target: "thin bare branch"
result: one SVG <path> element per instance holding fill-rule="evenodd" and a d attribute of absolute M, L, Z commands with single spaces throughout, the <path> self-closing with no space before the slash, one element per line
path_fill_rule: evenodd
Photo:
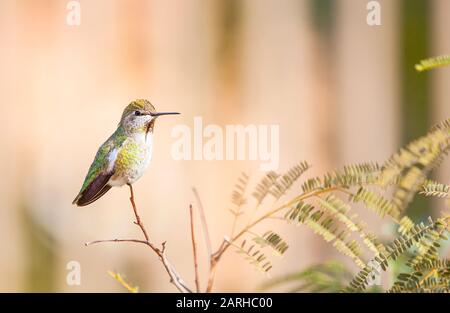
<path fill-rule="evenodd" d="M 190 289 L 171 264 L 167 258 L 165 252 L 166 245 L 165 241 L 162 245 L 162 248 L 158 248 L 148 241 L 136 239 L 107 239 L 105 240 L 97 240 L 85 243 L 85 246 L 89 246 L 94 244 L 105 243 L 137 243 L 146 245 L 152 249 L 158 256 L 163 264 L 170 278 L 170 282 L 175 285 L 176 288 L 181 292 L 185 293 L 189 293 L 193 292 Z"/>
<path fill-rule="evenodd" d="M 195 236 L 195 229 L 194 224 L 193 209 L 191 204 L 189 207 L 190 215 L 191 235 L 193 251 L 194 263 L 195 278 L 196 292 L 200 292 L 200 285 L 199 278 L 198 265 L 197 246 Z"/>
<path fill-rule="evenodd" d="M 132 186 L 129 183 L 130 193 L 130 201 L 132 205 L 136 220 L 134 223 L 139 226 L 146 240 L 134 239 L 115 239 L 97 240 L 85 243 L 86 247 L 87 246 L 100 243 L 136 243 L 143 244 L 149 247 L 157 254 L 170 278 L 170 282 L 181 292 L 186 293 L 191 293 L 191 290 L 180 276 L 172 265 L 167 258 L 166 253 L 165 255 L 166 244 L 167 243 L 163 242 L 160 249 L 149 241 L 149 237 L 147 233 L 143 223 L 140 218 L 134 200 L 134 195 Z"/>
<path fill-rule="evenodd" d="M 137 211 L 136 205 L 135 205 L 133 188 L 131 184 L 128 184 L 128 185 L 130 189 L 130 201 L 132 205 L 136 220 L 134 223 L 140 227 L 147 242 L 149 241 L 149 237 L 143 224 Z"/>
<path fill-rule="evenodd" d="M 107 239 L 105 240 L 97 240 L 85 243 L 85 246 L 89 246 L 94 244 L 103 243 L 122 242 L 126 242 L 139 243 L 143 244 L 148 245 L 148 242 L 144 240 L 134 239 Z M 157 248 L 153 247 L 151 248 L 154 249 L 158 250 Z"/>
<path fill-rule="evenodd" d="M 204 208 L 198 193 L 195 187 L 193 187 L 192 190 L 196 199 L 200 213 L 200 218 L 201 218 L 204 236 L 207 250 L 209 257 L 211 257 L 212 253 L 212 248 L 210 236 L 207 223 L 206 220 Z"/>

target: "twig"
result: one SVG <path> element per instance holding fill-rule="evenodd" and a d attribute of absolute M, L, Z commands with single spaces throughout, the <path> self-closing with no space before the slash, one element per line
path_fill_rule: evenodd
<path fill-rule="evenodd" d="M 193 187 L 192 190 L 197 201 L 200 213 L 201 221 L 202 221 L 203 231 L 209 259 L 209 272 L 207 285 L 206 292 L 211 292 L 214 280 L 216 267 L 218 259 L 215 258 L 212 250 L 210 237 L 203 206 L 199 195 L 195 187 Z"/>
<path fill-rule="evenodd" d="M 85 243 L 85 246 L 89 246 L 94 244 L 103 243 L 122 242 L 128 242 L 139 243 L 143 244 L 148 245 L 148 242 L 144 240 L 134 239 L 107 239 L 105 240 L 97 240 Z M 154 250 L 159 250 L 158 248 L 152 246 L 150 247 Z"/>
<path fill-rule="evenodd" d="M 216 268 L 217 263 L 219 259 L 214 257 L 214 254 L 212 250 L 210 237 L 208 228 L 205 215 L 203 206 L 198 193 L 196 189 L 192 188 L 194 194 L 198 203 L 202 224 L 204 231 L 203 230 L 204 236 L 209 258 L 209 272 L 207 285 L 206 290 L 207 293 L 211 292 L 214 281 Z"/>
<path fill-rule="evenodd" d="M 165 253 L 166 243 L 162 243 L 162 249 L 158 248 L 148 241 L 136 239 L 108 239 L 104 240 L 98 240 L 84 243 L 86 247 L 94 244 L 103 243 L 123 243 L 127 242 L 144 244 L 151 248 L 158 256 L 163 264 L 170 278 L 170 282 L 175 285 L 180 292 L 186 293 L 190 293 L 192 292 L 183 280 L 176 271 L 168 260 Z"/>
<path fill-rule="evenodd" d="M 202 223 L 203 230 L 205 241 L 206 246 L 209 257 L 211 257 L 212 253 L 212 249 L 210 237 L 208 228 L 205 215 L 204 208 L 201 201 L 198 193 L 195 187 L 193 187 L 192 190 L 197 201 L 199 210 L 200 212 L 200 216 Z"/>
<path fill-rule="evenodd" d="M 132 205 L 136 220 L 134 223 L 140 227 L 142 231 L 147 242 L 149 241 L 149 237 L 141 220 L 139 215 L 138 214 L 134 199 L 134 195 L 133 188 L 131 184 L 128 184 L 128 185 L 130 189 L 130 201 Z"/>
<path fill-rule="evenodd" d="M 191 204 L 189 207 L 190 215 L 191 235 L 193 251 L 194 263 L 195 278 L 196 292 L 200 292 L 200 286 L 198 268 L 197 243 L 196 245 L 195 234 L 194 220 L 193 213 L 193 209 Z"/>
<path fill-rule="evenodd" d="M 94 244 L 103 243 L 122 243 L 127 242 L 138 243 L 143 244 L 149 247 L 157 254 L 170 278 L 170 282 L 181 292 L 186 293 L 191 293 L 191 290 L 177 272 L 167 258 L 166 253 L 165 255 L 166 244 L 167 243 L 163 242 L 160 249 L 149 241 L 149 238 L 144 226 L 144 225 L 139 216 L 137 210 L 134 200 L 134 195 L 132 186 L 129 184 L 131 194 L 130 199 L 136 219 L 135 224 L 139 226 L 146 240 L 134 239 L 117 239 L 97 240 L 85 243 L 85 246 L 89 246 Z"/>

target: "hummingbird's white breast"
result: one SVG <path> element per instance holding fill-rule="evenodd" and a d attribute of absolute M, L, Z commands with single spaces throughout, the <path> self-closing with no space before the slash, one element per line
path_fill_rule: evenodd
<path fill-rule="evenodd" d="M 112 186 L 121 186 L 125 184 L 132 184 L 141 177 L 149 166 L 152 157 L 153 135 L 150 131 L 148 134 L 140 133 L 134 134 L 127 139 L 117 154 L 117 157 L 114 166 L 114 175 L 110 178 L 109 183 Z"/>

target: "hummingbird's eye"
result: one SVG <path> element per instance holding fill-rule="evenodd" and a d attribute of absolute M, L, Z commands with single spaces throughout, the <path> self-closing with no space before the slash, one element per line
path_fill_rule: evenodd
<path fill-rule="evenodd" d="M 134 111 L 134 115 L 137 116 L 141 116 L 142 115 L 140 111 Z"/>

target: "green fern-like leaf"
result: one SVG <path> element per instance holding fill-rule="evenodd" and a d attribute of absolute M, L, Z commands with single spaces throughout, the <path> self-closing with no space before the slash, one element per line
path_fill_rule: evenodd
<path fill-rule="evenodd" d="M 425 182 L 429 172 L 441 163 L 444 157 L 450 149 L 450 123 L 448 120 L 436 126 L 426 135 L 412 142 L 391 157 L 389 160 L 384 163 L 380 177 L 380 184 L 384 186 L 391 184 L 395 185 L 392 202 L 396 206 L 395 215 L 399 215 L 412 200 L 414 196 Z"/>
<path fill-rule="evenodd" d="M 254 191 L 252 195 L 257 201 L 257 205 L 258 207 L 269 194 L 273 196 L 277 200 L 283 196 L 289 189 L 302 175 L 305 172 L 311 167 L 307 162 L 301 162 L 292 167 L 284 174 L 280 175 L 273 171 L 267 173 L 256 186 Z"/>
<path fill-rule="evenodd" d="M 450 117 L 442 122 L 432 127 L 430 131 L 432 132 L 438 130 L 443 131 L 445 133 L 449 134 L 450 132 Z"/>
<path fill-rule="evenodd" d="M 272 231 L 268 231 L 261 236 L 254 237 L 253 240 L 262 247 L 269 246 L 279 255 L 283 255 L 287 250 L 290 246 L 282 239 L 280 235 Z"/>
<path fill-rule="evenodd" d="M 364 163 L 358 164 L 345 166 L 342 170 L 338 171 L 333 171 L 325 175 L 323 181 L 323 187 L 328 188 L 334 186 L 340 186 L 344 187 L 365 185 L 366 184 L 371 184 L 377 182 L 379 176 L 380 170 L 380 166 L 376 163 Z"/>
<path fill-rule="evenodd" d="M 366 226 L 356 220 L 357 216 L 356 214 L 349 215 L 350 206 L 340 199 L 332 194 L 329 194 L 325 199 L 321 198 L 319 200 L 319 205 L 324 209 L 334 216 L 348 228 L 351 232 L 357 232 L 369 249 L 376 253 L 380 253 L 386 250 L 383 245 L 379 240 L 376 235 L 365 230 Z"/>
<path fill-rule="evenodd" d="M 448 240 L 445 234 L 447 231 L 447 224 L 437 221 L 432 229 L 426 233 L 424 237 L 417 243 L 417 248 L 414 254 L 406 264 L 406 265 L 410 267 L 414 267 L 420 264 L 425 263 L 431 263 L 438 259 L 439 255 L 440 241 L 443 240 Z"/>
<path fill-rule="evenodd" d="M 338 251 L 347 256 L 353 259 L 357 266 L 361 267 L 359 268 L 363 268 L 367 265 L 365 263 L 361 258 L 361 250 L 359 244 L 354 240 L 349 241 L 349 242 L 345 240 L 347 236 L 348 233 L 342 231 L 336 238 L 336 239 L 333 243 L 333 245 Z"/>
<path fill-rule="evenodd" d="M 392 293 L 407 292 L 413 290 L 417 290 L 421 287 L 420 286 L 421 279 L 424 273 L 417 271 L 416 272 L 408 273 L 401 273 L 398 275 L 394 284 L 387 292 Z"/>
<path fill-rule="evenodd" d="M 357 193 L 350 197 L 350 200 L 354 202 L 364 202 L 365 206 L 373 210 L 383 218 L 387 215 L 392 216 L 396 218 L 399 214 L 398 210 L 396 208 L 393 203 L 383 197 L 375 192 L 362 187 L 356 192 Z"/>
<path fill-rule="evenodd" d="M 249 180 L 249 176 L 246 173 L 242 172 L 238 179 L 237 183 L 235 185 L 234 192 L 233 190 L 232 197 L 232 203 L 236 205 L 237 207 L 241 207 L 243 205 L 247 202 L 245 194 L 246 189 L 248 185 Z"/>
<path fill-rule="evenodd" d="M 389 260 L 395 261 L 396 259 L 414 244 L 418 242 L 429 233 L 435 230 L 436 227 L 448 227 L 448 222 L 449 216 L 445 216 L 434 221 L 430 219 L 430 223 L 426 226 L 422 223 L 414 226 L 408 233 L 397 238 L 392 244 L 387 247 L 387 254 L 380 254 L 375 257 L 373 261 L 377 262 L 384 271 L 387 269 Z M 368 265 L 354 277 L 349 286 L 343 291 L 352 292 L 364 291 L 368 284 L 368 278 L 374 269 L 372 265 Z"/>
<path fill-rule="evenodd" d="M 420 63 L 415 65 L 415 69 L 419 72 L 427 71 L 430 70 L 450 65 L 450 55 L 441 55 L 443 56 L 439 56 L 426 59 L 420 61 Z"/>
<path fill-rule="evenodd" d="M 402 293 L 445 292 L 450 292 L 450 280 L 448 276 L 449 270 L 448 268 L 443 269 L 431 268 L 430 269 L 411 272 L 412 273 L 400 273 L 397 277 L 397 279 L 393 285 L 387 292 L 394 293 Z"/>
<path fill-rule="evenodd" d="M 260 249 L 258 249 L 256 244 L 248 244 L 246 240 L 243 240 L 240 246 L 234 245 L 237 250 L 237 254 L 243 254 L 250 264 L 254 265 L 257 269 L 266 274 L 272 267 L 271 263 Z"/>
<path fill-rule="evenodd" d="M 272 185 L 269 191 L 270 194 L 274 196 L 275 200 L 281 198 L 287 191 L 301 176 L 304 173 L 311 167 L 307 162 L 301 162 L 291 168 L 283 175 L 276 180 Z"/>
<path fill-rule="evenodd" d="M 438 271 L 442 271 L 445 276 L 449 278 L 450 278 L 450 260 L 448 259 L 436 259 L 438 260 L 433 260 L 429 262 L 421 263 L 413 266 L 413 269 L 417 271 L 427 271 L 435 269 Z"/>
<path fill-rule="evenodd" d="M 311 192 L 315 190 L 321 189 L 323 188 L 322 184 L 322 180 L 318 177 L 308 178 L 302 185 L 301 188 L 303 192 L 303 193 L 307 193 Z"/>
<path fill-rule="evenodd" d="M 314 208 L 314 206 L 308 203 L 306 203 L 302 201 L 300 201 L 296 205 L 286 212 L 286 213 L 284 217 L 285 219 L 296 224 L 302 223 L 309 217 L 311 212 Z"/>
<path fill-rule="evenodd" d="M 423 281 L 421 285 L 422 285 L 420 289 L 416 290 L 412 290 L 411 292 L 424 292 L 443 293 L 449 293 L 450 291 L 450 280 L 446 279 L 443 279 L 439 277 L 430 277 Z"/>
<path fill-rule="evenodd" d="M 301 188 L 304 193 L 311 192 L 317 190 L 335 187 L 339 187 L 348 188 L 354 186 L 360 186 L 368 184 L 374 184 L 379 180 L 379 176 L 381 172 L 381 167 L 376 163 L 362 163 L 360 164 L 356 164 L 344 166 L 341 170 L 332 171 L 325 174 L 322 178 L 318 177 L 310 178 L 303 183 Z"/>
<path fill-rule="evenodd" d="M 396 214 L 393 216 L 398 217 L 400 214 L 407 206 L 412 200 L 417 191 L 419 190 L 421 185 L 425 180 L 427 176 L 426 172 L 418 167 L 414 166 L 408 170 L 404 176 L 402 176 L 398 185 L 394 192 L 392 202 L 395 206 L 395 210 Z"/>
<path fill-rule="evenodd" d="M 292 208 L 285 214 L 285 218 L 298 224 L 300 223 L 306 225 L 315 233 L 321 236 L 326 242 L 332 242 L 333 246 L 340 252 L 354 260 L 357 265 L 361 267 L 365 266 L 364 262 L 361 258 L 361 249 L 356 241 L 347 241 L 346 239 L 350 233 L 344 230 L 339 230 L 332 215 L 328 214 L 323 210 L 316 209 L 311 205 L 300 201 L 296 206 Z"/>
<path fill-rule="evenodd" d="M 339 215 L 341 214 L 345 216 L 350 210 L 350 206 L 339 198 L 332 194 L 328 194 L 325 198 L 319 198 L 318 202 L 322 208 L 323 208 L 329 211 L 334 215 Z M 355 226 L 351 227 L 349 228 L 355 228 L 353 227 Z M 349 223 L 351 222 L 345 221 Z M 345 219 L 344 216 L 343 219 Z M 356 231 L 356 229 L 353 230 Z"/>
<path fill-rule="evenodd" d="M 302 192 L 290 201 L 263 214 L 256 222 L 269 218 L 277 218 L 279 213 L 286 210 L 284 217 L 288 222 L 305 225 L 335 247 L 338 251 L 352 259 L 362 270 L 354 277 L 346 291 L 362 291 L 366 289 L 369 275 L 373 274 L 375 263 L 385 271 L 390 263 L 397 260 L 402 254 L 408 254 L 409 258 L 406 264 L 409 268 L 408 272 L 400 273 L 390 291 L 421 292 L 444 291 L 450 280 L 447 270 L 433 268 L 427 273 L 419 268 L 439 261 L 440 240 L 447 240 L 448 221 L 450 217 L 444 216 L 435 221 L 430 220 L 426 227 L 423 223 L 416 224 L 402 213 L 418 192 L 426 196 L 435 196 L 449 199 L 450 186 L 426 180 L 431 171 L 439 165 L 450 150 L 450 118 L 440 124 L 435 126 L 425 135 L 413 141 L 393 155 L 381 166 L 375 163 L 365 163 L 347 166 L 319 177 L 308 178 L 301 186 Z M 256 199 L 257 207 L 271 194 L 277 201 L 284 195 L 310 166 L 305 162 L 301 162 L 282 175 L 272 172 L 267 173 L 257 185 L 252 195 Z M 284 253 L 289 245 L 276 233 L 268 231 L 261 236 L 257 235 L 249 244 L 245 239 L 237 249 L 252 263 L 265 273 L 273 267 L 264 254 L 265 248 L 269 247 L 280 254 Z M 367 231 L 367 225 L 351 212 L 351 203 L 360 203 L 378 213 L 381 217 L 390 216 L 398 225 L 399 237 L 386 247 L 379 241 L 376 235 Z M 233 202 L 239 209 L 246 203 L 245 192 L 248 182 L 248 176 L 242 176 L 238 182 L 232 197 Z M 361 247 L 356 240 L 351 240 L 354 233 L 358 234 L 364 243 L 376 256 L 367 265 L 362 257 Z M 344 201 L 338 196 L 348 193 L 350 204 Z M 380 192 L 388 190 L 392 197 L 386 197 Z M 254 233 L 249 229 L 245 229 L 238 234 Z M 240 209 L 233 213 L 241 213 Z M 249 223 L 251 228 L 255 223 Z M 230 242 L 234 247 L 236 242 Z"/>
<path fill-rule="evenodd" d="M 422 194 L 426 196 L 430 196 L 444 198 L 450 198 L 450 186 L 445 184 L 443 184 L 429 180 L 427 180 L 423 185 L 420 194 Z"/>
<path fill-rule="evenodd" d="M 450 128 L 447 128 L 450 123 L 449 121 L 445 121 L 433 127 L 431 131 L 426 135 L 419 138 L 413 141 L 389 158 L 383 165 L 382 172 L 384 172 L 389 169 L 395 169 L 399 176 L 404 170 L 414 166 L 426 167 L 434 164 L 440 154 L 448 152 L 450 141 L 449 137 L 450 133 Z M 384 178 L 384 182 L 389 179 Z"/>
<path fill-rule="evenodd" d="M 279 176 L 276 172 L 272 171 L 269 171 L 261 180 L 256 186 L 254 191 L 252 195 L 257 201 L 257 205 L 260 205 L 269 193 L 270 190 L 277 180 Z"/>
<path fill-rule="evenodd" d="M 408 233 L 413 228 L 415 224 L 414 223 L 408 216 L 404 216 L 399 222 L 399 226 L 398 231 L 401 235 L 404 235 Z"/>
<path fill-rule="evenodd" d="M 335 261 L 330 261 L 328 262 L 312 265 L 301 271 L 277 277 L 269 281 L 262 286 L 263 291 L 271 288 L 288 285 L 293 285 L 288 292 L 338 292 L 348 284 L 352 277 L 351 273 L 341 262 Z"/>
<path fill-rule="evenodd" d="M 416 244 L 417 249 L 406 263 L 407 266 L 413 270 L 409 273 L 400 273 L 397 278 L 394 284 L 387 292 L 420 292 L 429 291 L 438 287 L 450 278 L 450 263 L 440 260 L 438 250 L 440 247 L 440 240 L 449 240 L 444 234 L 447 230 L 448 224 L 439 220 L 434 223 L 430 218 L 430 223 L 433 223 L 433 226 Z"/>

